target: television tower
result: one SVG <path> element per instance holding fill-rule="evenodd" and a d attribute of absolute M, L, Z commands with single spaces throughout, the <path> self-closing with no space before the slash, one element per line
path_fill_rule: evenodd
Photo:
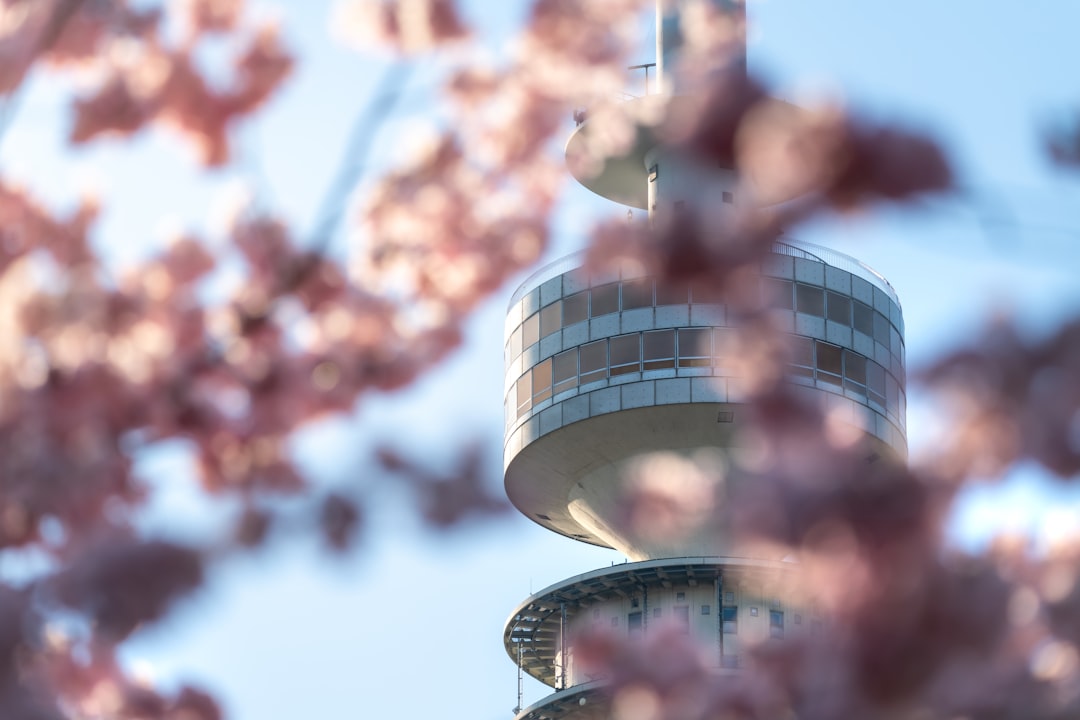
<path fill-rule="evenodd" d="M 583 273 L 576 255 L 543 267 L 515 291 L 506 319 L 504 468 L 507 495 L 520 512 L 545 527 L 574 540 L 617 549 L 630 561 L 566 579 L 528 597 L 510 614 L 504 629 L 504 647 L 519 669 L 517 720 L 601 719 L 610 715 L 602 677 L 590 677 L 574 658 L 570 639 L 580 630 L 603 628 L 641 638 L 662 623 L 682 630 L 706 649 L 715 673 L 738 672 L 741 651 L 749 645 L 813 630 L 819 625 L 813 609 L 784 594 L 784 578 L 797 565 L 775 557 L 732 557 L 733 548 L 716 528 L 674 540 L 622 521 L 629 482 L 642 471 L 641 459 L 659 454 L 687 458 L 702 450 L 722 454 L 736 448 L 743 411 L 724 336 L 732 331 L 725 305 L 708 286 L 674 287 L 626 270 L 603 277 Z M 760 264 L 760 288 L 795 348 L 786 380 L 855 430 L 882 456 L 906 457 L 906 411 L 903 321 L 897 294 L 884 278 L 855 259 L 818 246 L 777 241 Z M 579 183 L 610 200 L 662 216 L 704 192 L 732 211 L 740 199 L 734 167 L 701 168 L 675 155 L 642 128 L 634 145 L 586 172 L 569 163 Z M 657 2 L 657 89 L 673 93 L 669 71 L 679 49 L 679 1 Z M 584 118 L 567 142 L 567 157 L 586 151 L 601 121 Z M 530 707 L 521 707 L 521 673 L 528 673 L 554 691 Z M 743 13 L 741 3 L 711 0 L 728 12 Z M 630 105 L 657 102 L 653 95 L 627 100 Z"/>

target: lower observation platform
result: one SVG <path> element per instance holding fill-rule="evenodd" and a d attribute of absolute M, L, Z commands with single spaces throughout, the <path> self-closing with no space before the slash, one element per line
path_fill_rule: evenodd
<path fill-rule="evenodd" d="M 802 624 L 802 609 L 791 605 L 794 563 L 733 557 L 683 557 L 621 564 L 575 576 L 540 591 L 522 602 L 510 615 L 504 629 L 504 648 L 521 669 L 544 684 L 562 690 L 603 680 L 574 665 L 572 653 L 573 638 L 578 632 L 602 630 L 644 638 L 653 627 L 680 622 L 693 637 L 711 639 L 712 664 L 717 671 L 737 667 L 739 643 L 775 636 L 777 613 L 789 611 L 793 633 Z M 784 607 L 777 598 L 784 598 Z"/>

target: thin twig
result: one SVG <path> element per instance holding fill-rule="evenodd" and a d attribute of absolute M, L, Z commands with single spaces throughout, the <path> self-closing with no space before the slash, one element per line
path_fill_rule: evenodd
<path fill-rule="evenodd" d="M 384 69 L 375 93 L 354 125 L 343 161 L 333 182 L 324 198 L 314 230 L 311 235 L 311 251 L 322 255 L 332 238 L 343 214 L 348 197 L 359 181 L 378 133 L 397 106 L 413 69 L 413 64 L 400 61 Z"/>

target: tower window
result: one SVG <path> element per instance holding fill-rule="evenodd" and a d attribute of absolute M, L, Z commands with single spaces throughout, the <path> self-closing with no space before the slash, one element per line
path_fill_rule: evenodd
<path fill-rule="evenodd" d="M 838 346 L 818 341 L 816 345 L 817 357 L 818 379 L 834 385 L 841 385 L 842 365 L 842 349 Z"/>
<path fill-rule="evenodd" d="M 616 312 L 619 310 L 619 288 L 618 284 L 613 283 L 593 288 L 591 292 L 591 316 L 596 317 Z"/>
<path fill-rule="evenodd" d="M 653 306 L 654 301 L 653 280 L 650 278 L 642 278 L 631 281 L 624 282 L 622 288 L 622 309 L 626 310 Z"/>
<path fill-rule="evenodd" d="M 589 294 L 586 290 L 567 297 L 562 301 L 562 324 L 564 327 L 584 321 L 588 318 L 588 304 Z"/>
<path fill-rule="evenodd" d="M 702 328 L 684 328 L 678 330 L 678 367 L 706 367 L 711 365 L 712 343 L 711 330 Z"/>
<path fill-rule="evenodd" d="M 796 310 L 800 312 L 819 317 L 824 317 L 825 313 L 825 307 L 824 292 L 821 288 L 807 285 L 800 283 L 795 284 L 796 294 Z"/>
<path fill-rule="evenodd" d="M 539 322 L 540 338 L 546 337 L 558 331 L 562 325 L 562 301 L 557 301 L 542 309 L 539 314 Z"/>
<path fill-rule="evenodd" d="M 707 604 L 701 606 L 700 613 L 702 616 L 706 616 L 710 615 L 711 611 L 711 606 Z"/>
<path fill-rule="evenodd" d="M 851 326 L 851 300 L 847 296 L 831 291 L 826 292 L 827 306 L 827 319 L 847 326 Z"/>
<path fill-rule="evenodd" d="M 523 347 L 527 348 L 539 341 L 539 313 L 535 313 L 527 318 L 523 325 L 523 334 L 522 339 Z"/>
<path fill-rule="evenodd" d="M 643 347 L 644 369 L 648 370 L 675 367 L 675 334 L 674 330 L 647 331 L 643 335 Z"/>
<path fill-rule="evenodd" d="M 576 386 L 578 369 L 578 352 L 575 348 L 554 356 L 553 361 L 554 383 L 553 392 L 558 393 Z"/>
<path fill-rule="evenodd" d="M 729 204 L 733 204 L 734 200 L 733 197 L 733 193 L 725 190 L 722 194 L 722 199 L 724 203 Z"/>
<path fill-rule="evenodd" d="M 873 318 L 874 314 L 871 307 L 855 299 L 853 306 L 853 325 L 856 330 L 868 336 L 873 337 Z"/>
<path fill-rule="evenodd" d="M 724 606 L 722 609 L 722 616 L 723 634 L 737 634 L 737 607 L 733 606 Z"/>
<path fill-rule="evenodd" d="M 612 376 L 640 371 L 641 355 L 640 345 L 641 339 L 640 333 L 612 338 L 610 342 L 610 372 Z"/>
<path fill-rule="evenodd" d="M 607 361 L 607 340 L 600 340 L 580 346 L 580 380 L 582 384 L 605 378 L 606 373 Z"/>
<path fill-rule="evenodd" d="M 775 638 L 782 638 L 784 634 L 784 614 L 782 611 L 772 610 L 770 613 L 770 637 Z"/>

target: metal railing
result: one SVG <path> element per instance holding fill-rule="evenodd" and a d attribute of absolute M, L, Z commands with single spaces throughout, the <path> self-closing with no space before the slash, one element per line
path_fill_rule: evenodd
<path fill-rule="evenodd" d="M 775 241 L 771 248 L 771 253 L 810 260 L 841 269 L 866 281 L 885 292 L 896 305 L 902 308 L 898 295 L 893 287 L 885 277 L 864 263 L 848 255 L 814 244 L 786 239 L 782 241 Z M 528 293 L 548 280 L 582 267 L 585 253 L 580 251 L 560 258 L 541 267 L 524 280 L 514 293 L 508 305 L 509 310 Z"/>

